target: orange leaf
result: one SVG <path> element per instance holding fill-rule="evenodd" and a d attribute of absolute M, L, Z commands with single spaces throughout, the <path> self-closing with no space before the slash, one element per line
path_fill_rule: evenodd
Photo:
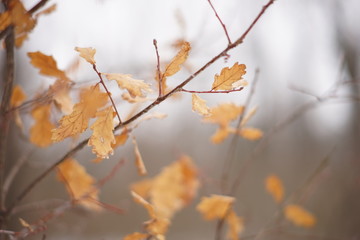
<path fill-rule="evenodd" d="M 50 104 L 46 104 L 48 105 L 44 105 L 36 106 L 33 110 L 32 108 L 31 114 L 35 121 L 34 125 L 30 128 L 30 141 L 34 144 L 40 147 L 46 147 L 52 144 L 51 136 L 51 132 L 54 127 L 55 129 L 55 125 L 50 121 L 50 108 L 51 108 Z"/>
<path fill-rule="evenodd" d="M 94 58 L 95 52 L 96 54 L 96 49 L 92 48 L 85 48 L 75 47 L 75 50 L 80 53 L 80 57 L 81 57 L 87 61 L 89 63 L 93 65 L 97 63 L 96 62 Z"/>
<path fill-rule="evenodd" d="M 6 28 L 11 24 L 11 17 L 9 13 L 9 11 L 6 11 L 0 14 L 0 31 L 2 31 Z"/>
<path fill-rule="evenodd" d="M 52 13 L 56 10 L 57 6 L 57 4 L 54 4 L 49 7 L 41 11 L 35 15 L 35 18 L 37 18 L 42 15 L 47 15 Z"/>
<path fill-rule="evenodd" d="M 39 69 L 41 74 L 48 76 L 59 78 L 65 80 L 69 80 L 66 75 L 65 72 L 58 69 L 57 64 L 53 57 L 51 56 L 46 55 L 38 51 L 36 52 L 28 52 L 28 56 L 29 56 L 31 60 L 30 63 L 35 67 Z"/>
<path fill-rule="evenodd" d="M 182 46 L 180 50 L 177 54 L 170 62 L 166 67 L 164 72 L 163 75 L 165 77 L 171 76 L 178 72 L 180 69 L 180 65 L 184 63 L 186 60 L 188 56 L 190 49 L 191 49 L 190 44 L 189 42 L 184 41 Z"/>
<path fill-rule="evenodd" d="M 57 178 L 58 176 L 59 181 L 63 182 L 66 188 L 72 199 L 76 201 L 80 204 L 92 210 L 99 210 L 101 209 L 98 204 L 97 204 L 91 199 L 98 200 L 98 194 L 99 190 L 94 186 L 95 180 L 92 176 L 88 174 L 83 166 L 79 164 L 76 160 L 70 158 L 59 164 Z"/>
<path fill-rule="evenodd" d="M 147 174 L 147 170 L 146 169 L 141 155 L 139 150 L 138 145 L 134 137 L 133 139 L 134 148 L 135 158 L 135 164 L 137 168 L 138 172 L 138 174 L 142 176 Z"/>
<path fill-rule="evenodd" d="M 209 108 L 206 104 L 206 101 L 202 99 L 197 95 L 196 94 L 192 94 L 192 110 L 199 113 L 201 115 L 205 116 L 209 114 L 210 113 L 210 109 Z"/>
<path fill-rule="evenodd" d="M 252 108 L 249 112 L 248 111 L 242 120 L 240 124 L 241 128 L 242 127 L 247 124 L 248 121 L 254 116 L 257 111 L 257 107 Z"/>
<path fill-rule="evenodd" d="M 23 103 L 26 98 L 26 95 L 21 87 L 22 86 L 16 85 L 13 89 L 10 101 L 10 106 L 14 108 L 19 106 Z"/>
<path fill-rule="evenodd" d="M 203 216 L 206 220 L 223 219 L 225 218 L 234 201 L 235 201 L 235 198 L 227 196 L 219 195 L 213 195 L 209 197 L 204 197 L 202 198 L 200 203 L 198 204 L 196 208 Z"/>
<path fill-rule="evenodd" d="M 140 204 L 145 208 L 146 208 L 151 219 L 149 221 L 145 222 L 146 230 L 152 235 L 161 235 L 165 234 L 170 223 L 168 219 L 163 217 L 159 215 L 155 208 L 148 202 L 139 195 L 134 192 L 131 192 L 132 195 L 135 201 L 136 202 Z"/>
<path fill-rule="evenodd" d="M 222 127 L 218 128 L 214 135 L 211 138 L 211 142 L 215 144 L 217 144 L 221 143 L 228 137 L 230 133 L 232 133 L 236 132 L 236 130 L 227 126 L 224 127 L 220 126 Z"/>
<path fill-rule="evenodd" d="M 303 227 L 313 227 L 316 223 L 316 219 L 314 215 L 302 207 L 298 205 L 293 204 L 291 205 L 287 205 L 284 209 L 286 218 L 293 223 L 298 226 Z"/>
<path fill-rule="evenodd" d="M 234 89 L 233 84 L 237 82 L 242 79 L 242 76 L 246 73 L 245 68 L 246 70 L 246 66 L 244 64 L 240 64 L 240 66 L 237 61 L 231 68 L 226 67 L 222 69 L 220 75 L 216 74 L 215 77 L 212 87 L 212 90 L 230 90 Z M 246 83 L 244 83 L 244 84 L 240 86 L 246 86 Z"/>
<path fill-rule="evenodd" d="M 231 212 L 227 215 L 226 220 L 229 226 L 228 234 L 227 234 L 229 239 L 234 240 L 239 240 L 239 234 L 243 231 L 244 227 L 243 219 L 237 216 L 235 212 L 232 209 Z"/>
<path fill-rule="evenodd" d="M 83 90 L 80 96 L 80 102 L 75 105 L 71 114 L 65 116 L 61 118 L 59 122 L 60 126 L 52 131 L 52 139 L 54 142 L 58 142 L 68 137 L 76 135 L 83 132 L 87 129 L 88 125 L 89 119 L 95 117 L 96 111 L 107 103 L 108 99 L 108 95 L 100 91 L 98 84 L 87 89 Z"/>
<path fill-rule="evenodd" d="M 256 128 L 252 128 L 248 127 L 249 128 L 241 128 L 238 132 L 239 135 L 246 139 L 251 140 L 257 140 L 261 138 L 262 138 L 263 134 L 262 131 Z"/>
<path fill-rule="evenodd" d="M 140 233 L 138 232 L 134 232 L 136 233 L 129 234 L 124 237 L 123 240 L 140 240 L 147 239 L 149 236 L 149 234 Z"/>
<path fill-rule="evenodd" d="M 145 96 L 144 92 L 150 92 L 152 91 L 149 84 L 146 83 L 142 80 L 133 79 L 130 74 L 109 73 L 104 74 L 108 80 L 115 80 L 118 84 L 119 88 L 126 89 L 132 97 L 143 97 Z"/>
<path fill-rule="evenodd" d="M 132 184 L 131 185 L 130 189 L 135 192 L 143 198 L 148 198 L 152 187 L 153 185 L 153 179 L 145 179 L 143 180 L 142 180 Z"/>
<path fill-rule="evenodd" d="M 277 203 L 279 203 L 283 200 L 284 196 L 284 188 L 281 179 L 275 175 L 271 175 L 267 177 L 265 182 L 266 188 L 266 189 L 272 196 Z"/>
<path fill-rule="evenodd" d="M 72 112 L 74 103 L 73 105 L 69 92 L 70 92 L 71 85 L 70 87 L 70 82 L 65 80 L 59 79 L 57 79 L 54 84 L 52 84 L 49 88 L 49 92 L 53 97 L 54 102 L 55 100 L 56 107 L 60 109 L 64 114 L 69 114 Z"/>
<path fill-rule="evenodd" d="M 236 119 L 239 115 L 243 113 L 244 107 L 242 106 L 238 106 L 232 103 L 224 103 L 210 109 L 210 114 L 204 117 L 203 120 L 204 122 L 215 123 L 219 124 L 221 127 L 225 127 L 229 125 L 230 122 Z"/>
<path fill-rule="evenodd" d="M 103 110 L 96 113 L 97 119 L 91 127 L 93 133 L 88 141 L 88 145 L 93 147 L 92 151 L 98 156 L 96 157 L 104 158 L 108 158 L 109 154 L 113 154 L 112 144 L 115 144 L 115 138 L 113 133 L 114 125 L 113 120 L 115 113 L 111 106 Z"/>

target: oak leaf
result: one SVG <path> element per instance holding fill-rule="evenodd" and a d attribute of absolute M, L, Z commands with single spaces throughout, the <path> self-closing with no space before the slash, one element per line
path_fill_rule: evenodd
<path fill-rule="evenodd" d="M 145 96 L 145 92 L 150 92 L 152 91 L 149 84 L 146 83 L 142 80 L 133 79 L 130 74 L 109 73 L 105 73 L 106 78 L 109 80 L 115 80 L 118 84 L 119 88 L 126 89 L 132 97 L 143 97 Z"/>
<path fill-rule="evenodd" d="M 167 230 L 170 223 L 170 221 L 166 218 L 165 218 L 158 214 L 157 209 L 151 204 L 136 193 L 132 191 L 131 193 L 135 201 L 141 205 L 145 208 L 146 208 L 151 219 L 150 220 L 145 222 L 144 224 L 147 231 L 150 235 L 153 235 L 158 236 L 162 239 Z"/>
<path fill-rule="evenodd" d="M 98 200 L 98 194 L 99 190 L 94 186 L 95 182 L 94 178 L 86 172 L 85 168 L 81 165 L 75 160 L 71 158 L 65 159 L 65 161 L 58 165 L 58 170 L 57 177 L 59 181 L 63 182 L 70 196 L 74 200 L 79 204 L 92 210 L 101 210 L 100 206 L 92 200 Z"/>
<path fill-rule="evenodd" d="M 232 209 L 229 214 L 226 217 L 226 222 L 228 223 L 229 227 L 228 234 L 227 232 L 227 237 L 232 240 L 239 240 L 239 234 L 243 231 L 244 227 L 243 219 L 236 214 Z"/>
<path fill-rule="evenodd" d="M 210 109 L 209 108 L 206 104 L 206 101 L 201 98 L 196 94 L 192 94 L 192 110 L 199 113 L 200 115 L 205 116 L 209 114 L 210 113 Z"/>
<path fill-rule="evenodd" d="M 30 58 L 31 59 L 30 63 L 35 67 L 39 69 L 40 74 L 42 74 L 48 76 L 54 77 L 65 80 L 69 80 L 66 75 L 64 71 L 58 69 L 57 64 L 53 57 L 51 56 L 46 55 L 38 51 L 36 52 L 28 52 L 27 54 Z"/>
<path fill-rule="evenodd" d="M 97 63 L 96 62 L 94 58 L 95 52 L 96 54 L 96 49 L 92 48 L 87 48 L 75 47 L 75 49 L 78 53 L 79 52 L 80 57 L 81 57 L 87 61 L 89 63 L 93 65 Z"/>
<path fill-rule="evenodd" d="M 266 190 L 270 193 L 274 200 L 278 203 L 282 202 L 282 201 L 284 197 L 284 189 L 283 184 L 281 180 L 278 176 L 274 175 L 271 175 L 266 178 L 265 183 Z"/>
<path fill-rule="evenodd" d="M 181 64 L 183 64 L 186 60 L 191 49 L 190 43 L 185 41 L 184 41 L 179 52 L 177 54 L 170 62 L 165 68 L 163 75 L 165 77 L 171 76 L 178 72 L 180 69 Z"/>
<path fill-rule="evenodd" d="M 149 234 L 140 233 L 138 232 L 134 232 L 136 233 L 129 234 L 124 237 L 123 240 L 140 240 L 147 239 L 149 236 Z"/>
<path fill-rule="evenodd" d="M 52 144 L 51 136 L 51 132 L 54 127 L 55 129 L 55 125 L 50 121 L 50 112 L 51 108 L 50 104 L 45 104 L 47 105 L 42 105 L 36 106 L 32 109 L 31 114 L 33 118 L 35 121 L 34 125 L 30 128 L 30 141 L 34 144 L 40 147 L 46 147 Z"/>
<path fill-rule="evenodd" d="M 141 155 L 138 146 L 137 142 L 134 137 L 133 140 L 134 149 L 135 159 L 135 164 L 137 168 L 138 172 L 139 175 L 143 176 L 147 174 L 147 170 L 146 169 Z"/>
<path fill-rule="evenodd" d="M 237 61 L 231 68 L 227 67 L 223 68 L 220 74 L 221 75 L 216 74 L 215 77 L 212 87 L 212 90 L 230 90 L 234 89 L 233 84 L 241 80 L 243 75 L 246 73 L 245 68 L 246 70 L 246 66 L 244 64 L 240 64 L 240 66 Z"/>
<path fill-rule="evenodd" d="M 244 138 L 250 140 L 257 140 L 263 137 L 263 133 L 260 129 L 248 127 L 245 128 L 241 128 L 237 133 Z"/>
<path fill-rule="evenodd" d="M 200 202 L 197 206 L 196 208 L 203 216 L 206 220 L 223 219 L 225 218 L 232 206 L 235 200 L 235 198 L 227 196 L 221 195 L 213 195 L 209 197 L 203 197 Z"/>
<path fill-rule="evenodd" d="M 113 154 L 112 144 L 115 144 L 115 138 L 113 133 L 114 125 L 113 119 L 115 115 L 115 113 L 112 108 L 112 105 L 103 110 L 96 113 L 97 118 L 93 125 L 90 127 L 93 131 L 93 133 L 88 141 L 88 145 L 93 147 L 92 150 L 98 157 L 103 158 L 108 158 L 109 154 Z"/>
<path fill-rule="evenodd" d="M 310 212 L 306 210 L 302 207 L 298 205 L 294 204 L 290 204 L 292 205 L 288 205 L 284 208 L 285 216 L 287 219 L 296 225 L 302 227 L 313 227 L 316 223 L 316 219 L 314 215 Z"/>
<path fill-rule="evenodd" d="M 206 116 L 204 116 L 203 121 L 206 122 L 219 124 L 221 127 L 225 127 L 229 125 L 230 122 L 236 119 L 239 115 L 243 113 L 244 107 L 242 106 L 238 106 L 232 103 L 224 103 L 210 109 L 210 114 Z"/>
<path fill-rule="evenodd" d="M 74 136 L 85 131 L 88 127 L 89 119 L 94 117 L 98 109 L 102 107 L 107 103 L 108 99 L 108 95 L 100 91 L 99 86 L 100 85 L 96 85 L 82 91 L 80 95 L 80 102 L 75 105 L 71 114 L 65 116 L 61 118 L 59 122 L 60 126 L 52 131 L 52 139 L 54 142 L 58 142 L 68 137 Z"/>

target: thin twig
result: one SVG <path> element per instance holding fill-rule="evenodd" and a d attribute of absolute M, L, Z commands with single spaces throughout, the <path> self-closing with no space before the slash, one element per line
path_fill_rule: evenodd
<path fill-rule="evenodd" d="M 227 29 L 225 25 L 222 21 L 216 10 L 213 5 L 211 1 L 212 0 L 208 0 L 208 2 L 210 5 L 215 14 L 221 25 L 224 31 L 228 41 L 229 46 L 232 43 L 230 39 L 229 35 L 227 31 Z"/>
<path fill-rule="evenodd" d="M 237 144 L 239 139 L 239 135 L 236 134 L 232 137 L 229 150 L 228 149 L 226 159 L 224 162 L 222 171 L 221 182 L 221 192 L 226 193 L 228 185 L 228 180 L 233 161 L 235 157 L 237 150 Z M 253 96 L 255 92 L 255 90 L 258 80 L 259 73 L 259 69 L 256 69 L 254 77 L 254 79 L 252 82 L 251 88 L 244 105 L 244 110 L 242 114 L 240 116 L 237 124 L 237 128 L 238 130 L 240 126 L 243 119 L 246 114 L 247 110 L 249 107 Z"/>
<path fill-rule="evenodd" d="M 240 88 L 231 90 L 221 90 L 213 91 L 215 90 L 205 91 L 197 91 L 187 90 L 182 88 L 180 91 L 190 93 L 199 93 L 201 94 L 206 93 L 204 94 L 211 93 L 229 93 L 242 91 L 245 88 L 241 87 Z"/>
<path fill-rule="evenodd" d="M 269 0 L 269 2 L 265 5 L 249 27 L 240 37 L 236 42 L 231 44 L 227 46 L 224 50 L 214 57 L 197 71 L 172 90 L 165 95 L 158 98 L 152 103 L 136 114 L 132 117 L 125 121 L 117 125 L 114 130 L 115 131 L 131 123 L 143 115 L 169 97 L 175 93 L 180 91 L 184 86 L 217 60 L 226 55 L 227 52 L 241 44 L 255 24 L 264 13 L 269 6 L 274 3 L 275 0 Z M 35 179 L 29 183 L 13 202 L 11 206 L 7 212 L 7 216 L 10 213 L 14 206 L 19 202 L 44 178 L 59 164 L 69 157 L 73 155 L 78 151 L 82 149 L 87 143 L 89 139 L 87 138 L 81 142 L 67 153 L 61 158 L 47 169 Z"/>
<path fill-rule="evenodd" d="M 14 52 L 15 44 L 14 28 L 10 27 L 8 34 L 5 39 L 6 56 L 5 67 L 5 75 L 3 81 L 3 94 L 0 109 L 0 211 L 5 211 L 5 204 L 3 201 L 3 190 L 5 169 L 8 135 L 9 128 L 10 124 L 9 117 L 10 115 L 6 113 L 9 108 L 10 104 L 10 99 L 13 87 L 15 66 L 15 56 Z M 0 229 L 2 226 L 2 219 L 0 219 Z"/>
<path fill-rule="evenodd" d="M 94 70 L 97 74 L 100 80 L 100 82 L 104 88 L 110 100 L 115 111 L 119 121 L 119 123 L 122 123 L 122 121 L 117 109 L 115 103 L 112 98 L 111 95 L 111 94 L 106 86 L 104 81 L 103 80 L 101 73 L 97 70 L 96 64 L 93 64 L 93 68 Z"/>
<path fill-rule="evenodd" d="M 11 169 L 5 179 L 3 187 L 3 193 L 2 197 L 4 198 L 2 200 L 4 203 L 9 189 L 15 177 L 23 165 L 30 157 L 35 150 L 37 148 L 33 147 L 32 149 L 21 156 Z"/>
<path fill-rule="evenodd" d="M 157 45 L 157 40 L 155 39 L 153 39 L 153 44 L 155 48 L 156 52 L 157 62 L 157 70 L 158 84 L 158 88 L 159 94 L 158 92 L 158 97 L 161 97 L 162 93 L 162 85 L 163 79 L 162 74 L 160 68 L 160 58 Z"/>

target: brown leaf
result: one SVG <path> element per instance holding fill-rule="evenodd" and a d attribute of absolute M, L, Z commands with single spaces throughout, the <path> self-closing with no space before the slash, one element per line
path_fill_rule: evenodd
<path fill-rule="evenodd" d="M 236 130 L 232 128 L 226 126 L 224 127 L 219 127 L 215 133 L 211 138 L 211 142 L 215 144 L 219 144 L 223 142 L 229 135 L 231 133 L 232 133 L 236 132 Z"/>
<path fill-rule="evenodd" d="M 222 69 L 220 75 L 216 74 L 215 77 L 212 87 L 212 90 L 230 90 L 234 89 L 233 84 L 238 81 L 242 79 L 242 76 L 246 73 L 245 68 L 246 70 L 246 66 L 244 64 L 240 64 L 240 66 L 237 61 L 231 68 L 226 67 Z"/>
<path fill-rule="evenodd" d="M 141 155 L 139 150 L 138 145 L 134 137 L 133 139 L 134 148 L 135 158 L 135 164 L 137 168 L 138 172 L 139 175 L 143 176 L 147 174 L 147 170 L 146 169 Z"/>
<path fill-rule="evenodd" d="M 108 95 L 100 91 L 99 86 L 100 85 L 96 85 L 82 91 L 80 98 L 80 102 L 76 104 L 73 109 L 72 113 L 61 118 L 59 122 L 60 126 L 52 131 L 52 139 L 54 142 L 58 142 L 68 137 L 74 136 L 85 131 L 88 127 L 89 119 L 94 117 L 98 109 L 102 107 L 107 103 L 108 99 Z"/>
<path fill-rule="evenodd" d="M 234 201 L 235 201 L 235 198 L 227 196 L 221 195 L 212 195 L 209 197 L 203 197 L 200 202 L 197 206 L 196 209 L 201 213 L 206 220 L 223 219 L 225 218 Z"/>
<path fill-rule="evenodd" d="M 6 28 L 11 24 L 11 17 L 9 11 L 6 11 L 0 14 L 0 31 L 2 31 Z"/>
<path fill-rule="evenodd" d="M 39 12 L 35 15 L 35 18 L 37 18 L 43 15 L 47 15 L 53 13 L 57 8 L 57 4 L 54 4 L 49 7 Z"/>
<path fill-rule="evenodd" d="M 281 180 L 278 176 L 274 175 L 271 175 L 267 177 L 265 181 L 266 190 L 270 193 L 274 200 L 278 203 L 282 202 L 282 201 L 284 197 L 284 188 Z"/>
<path fill-rule="evenodd" d="M 205 116 L 209 114 L 210 113 L 210 109 L 209 108 L 206 104 L 206 101 L 202 99 L 196 94 L 192 94 L 192 110 L 199 113 L 200 115 Z"/>
<path fill-rule="evenodd" d="M 72 199 L 76 201 L 80 204 L 92 210 L 101 210 L 98 204 L 90 199 L 98 200 L 98 194 L 99 190 L 94 186 L 96 180 L 92 176 L 88 174 L 83 166 L 79 164 L 76 160 L 70 158 L 58 165 L 58 171 L 57 176 L 59 181 L 63 182 L 66 188 Z"/>
<path fill-rule="evenodd" d="M 113 133 L 114 125 L 113 119 L 115 115 L 112 106 L 110 106 L 103 110 L 96 113 L 97 118 L 93 125 L 90 127 L 93 131 L 93 133 L 88 141 L 88 145 L 93 147 L 91 151 L 101 158 L 108 158 L 109 154 L 113 154 L 112 144 L 115 144 L 115 138 Z"/>
<path fill-rule="evenodd" d="M 247 127 L 245 128 L 241 128 L 237 133 L 244 138 L 250 140 L 257 140 L 261 138 L 262 138 L 263 134 L 261 130 L 256 128 Z"/>
<path fill-rule="evenodd" d="M 23 103 L 26 98 L 26 94 L 25 93 L 21 87 L 22 86 L 16 85 L 15 85 L 13 89 L 10 101 L 10 106 L 13 108 L 15 108 L 19 106 Z"/>
<path fill-rule="evenodd" d="M 180 50 L 177 54 L 170 62 L 166 67 L 164 72 L 163 75 L 164 77 L 168 77 L 173 75 L 179 71 L 180 69 L 181 64 L 183 64 L 186 60 L 188 56 L 190 49 L 191 49 L 190 44 L 189 42 L 184 41 L 182 46 Z"/>
<path fill-rule="evenodd" d="M 138 232 L 134 232 L 136 233 L 129 234 L 124 237 L 123 240 L 143 240 L 148 238 L 149 236 L 149 234 L 140 233 Z"/>
<path fill-rule="evenodd" d="M 243 113 L 244 107 L 242 106 L 238 106 L 232 103 L 224 103 L 210 109 L 210 114 L 206 116 L 204 116 L 203 121 L 206 122 L 219 124 L 221 127 L 225 127 L 229 125 L 230 122 L 236 119 L 239 115 Z"/>
<path fill-rule="evenodd" d="M 85 48 L 75 47 L 75 49 L 78 53 L 79 51 L 80 57 L 81 57 L 87 61 L 89 63 L 93 65 L 97 63 L 96 62 L 94 58 L 95 52 L 96 54 L 96 49 L 92 48 L 88 47 L 90 48 Z"/>
<path fill-rule="evenodd" d="M 132 97 L 143 97 L 145 96 L 145 92 L 150 92 L 152 91 L 149 84 L 146 83 L 142 80 L 133 79 L 130 74 L 109 73 L 106 73 L 105 76 L 106 76 L 108 80 L 115 80 L 118 84 L 119 88 L 126 89 Z"/>
<path fill-rule="evenodd" d="M 29 56 L 31 60 L 30 62 L 32 65 L 40 70 L 39 73 L 48 76 L 54 77 L 65 80 L 69 80 L 66 75 L 64 71 L 58 69 L 57 64 L 53 57 L 51 56 L 46 55 L 38 51 L 36 52 L 28 52 L 28 56 Z"/>
<path fill-rule="evenodd" d="M 35 121 L 34 125 L 30 128 L 30 141 L 37 146 L 42 147 L 46 147 L 52 144 L 51 136 L 51 132 L 54 127 L 55 129 L 55 125 L 50 121 L 50 112 L 51 108 L 50 104 L 46 104 L 48 105 L 42 105 L 36 106 L 32 109 L 31 114 L 33 118 Z"/>
<path fill-rule="evenodd" d="M 287 205 L 284 209 L 285 214 L 286 218 L 294 224 L 301 227 L 313 227 L 316 223 L 316 219 L 314 215 L 302 207 L 298 205 L 293 204 L 291 205 Z"/>
<path fill-rule="evenodd" d="M 228 215 L 227 214 L 226 220 L 229 226 L 228 234 L 227 235 L 229 239 L 234 240 L 239 240 L 239 236 L 242 231 L 243 231 L 244 227 L 243 219 L 242 218 L 237 216 L 235 212 L 232 209 Z"/>

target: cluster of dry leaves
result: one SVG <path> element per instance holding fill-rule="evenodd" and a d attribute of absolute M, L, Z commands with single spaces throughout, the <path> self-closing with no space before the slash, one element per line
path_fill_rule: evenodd
<path fill-rule="evenodd" d="M 80 134 L 89 129 L 93 132 L 87 142 L 97 158 L 92 161 L 98 163 L 113 154 L 114 150 L 128 141 L 131 137 L 134 146 L 135 162 L 140 176 L 148 174 L 135 137 L 130 134 L 142 121 L 153 118 L 165 118 L 163 114 L 145 114 L 140 121 L 123 126 L 121 117 L 103 78 L 116 82 L 122 92 L 122 100 L 131 104 L 153 101 L 147 96 L 155 91 L 148 82 L 133 78 L 130 74 L 114 73 L 102 73 L 97 70 L 95 58 L 96 49 L 75 47 L 75 49 L 83 59 L 90 64 L 99 77 L 99 81 L 93 85 L 79 89 L 79 100 L 75 103 L 70 95 L 75 84 L 67 75 L 66 71 L 59 69 L 54 58 L 40 52 L 29 52 L 28 56 L 32 65 L 39 70 L 40 74 L 55 79 L 54 83 L 44 92 L 27 101 L 27 96 L 20 86 L 14 86 L 11 101 L 11 105 L 17 125 L 25 131 L 19 111 L 23 105 L 32 102 L 31 115 L 34 121 L 29 131 L 29 141 L 39 147 L 47 147 L 56 142 L 60 142 L 67 138 L 78 139 Z M 196 197 L 200 184 L 196 167 L 189 155 L 181 158 L 163 169 L 157 176 L 145 179 L 132 185 L 131 192 L 134 201 L 146 209 L 150 217 L 144 224 L 144 231 L 130 234 L 124 237 L 125 240 L 149 239 L 153 237 L 163 240 L 174 214 L 190 203 Z M 233 103 L 222 103 L 213 107 L 207 106 L 205 100 L 200 97 L 200 92 L 192 94 L 192 109 L 200 115 L 205 123 L 217 124 L 218 128 L 210 140 L 215 144 L 221 143 L 232 133 L 249 140 L 259 140 L 263 134 L 260 129 L 245 126 L 256 112 L 256 107 L 245 113 L 245 106 L 237 105 Z M 68 158 L 57 166 L 57 177 L 65 186 L 74 203 L 79 204 L 93 210 L 101 210 L 99 203 L 99 190 L 96 186 L 96 181 L 79 162 L 72 158 Z M 245 226 L 243 218 L 237 215 L 234 209 L 235 197 L 220 195 L 213 195 L 206 197 L 202 197 L 196 208 L 203 216 L 205 220 L 222 220 L 228 224 L 228 238 L 234 240 L 238 239 Z M 34 26 L 37 18 L 54 10 L 54 6 L 33 17 L 26 11 L 19 0 L 11 0 L 9 10 L 0 15 L 0 32 L 11 24 L 15 26 L 16 46 L 20 46 Z M 221 91 L 235 91 L 246 86 L 247 82 L 242 78 L 246 73 L 246 66 L 237 62 L 230 67 L 223 68 L 220 73 L 215 75 L 211 89 L 205 93 Z M 178 72 L 188 56 L 191 48 L 190 43 L 183 41 L 177 54 L 165 67 L 162 72 L 159 65 L 155 77 L 160 98 L 170 91 L 166 80 Z M 315 217 L 301 206 L 294 204 L 288 204 L 283 207 L 285 217 L 298 226 L 307 227 L 315 226 Z M 278 204 L 284 204 L 284 188 L 280 179 L 273 174 L 266 179 L 266 189 Z M 242 121 L 236 126 L 230 126 L 233 121 L 241 117 Z M 55 112 L 59 112 L 62 116 L 57 123 L 53 122 L 56 117 Z M 22 220 L 24 226 L 29 224 Z"/>

